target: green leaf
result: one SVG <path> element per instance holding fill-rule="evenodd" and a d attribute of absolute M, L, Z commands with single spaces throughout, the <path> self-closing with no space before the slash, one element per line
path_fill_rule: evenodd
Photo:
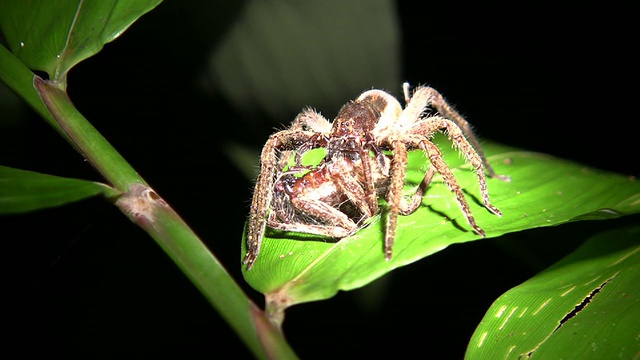
<path fill-rule="evenodd" d="M 23 170 L 0 166 L 0 214 L 14 214 L 58 206 L 101 194 L 107 197 L 111 197 L 117 194 L 113 189 L 103 184 L 85 180 L 60 177 Z"/>
<path fill-rule="evenodd" d="M 410 216 L 399 216 L 397 236 L 392 261 L 385 261 L 383 251 L 383 225 L 379 218 L 366 228 L 352 236 L 338 241 L 310 236 L 268 230 L 258 260 L 250 271 L 244 270 L 244 277 L 251 286 L 265 295 L 268 303 L 276 307 L 271 311 L 278 312 L 293 304 L 329 298 L 341 290 L 349 290 L 364 286 L 396 268 L 409 264 L 441 250 L 452 244 L 482 239 L 471 231 L 452 194 L 438 176 L 427 191 L 421 207 Z M 503 217 L 497 217 L 480 205 L 479 187 L 475 175 L 455 151 L 445 151 L 451 144 L 439 137 L 438 143 L 443 151 L 445 160 L 450 166 L 467 195 L 474 218 L 490 237 L 537 227 L 557 225 L 580 219 L 606 219 L 640 211 L 640 183 L 631 178 L 586 167 L 569 161 L 538 153 L 523 151 L 491 143 L 484 146 L 489 161 L 498 173 L 511 176 L 511 183 L 489 178 L 488 187 L 492 203 L 504 213 Z M 411 152 L 408 168 L 407 182 L 414 185 L 418 184 L 425 172 L 426 161 L 421 151 Z"/>
<path fill-rule="evenodd" d="M 548 269 L 505 293 L 492 304 L 471 339 L 466 354 L 467 359 L 516 359 L 531 356 L 535 358 L 626 359 L 636 358 L 640 352 L 640 287 L 640 226 L 614 230 L 596 235 L 574 252 Z"/>
<path fill-rule="evenodd" d="M 52 80 L 63 83 L 65 82 L 67 72 L 76 64 L 100 51 L 104 45 L 118 37 L 138 18 L 158 5 L 162 0 L 106 0 L 102 1 L 66 0 L 36 0 L 32 1 L 14 0 L 4 0 L 0 6 L 0 27 L 11 51 L 32 70 L 39 70 L 48 73 Z"/>

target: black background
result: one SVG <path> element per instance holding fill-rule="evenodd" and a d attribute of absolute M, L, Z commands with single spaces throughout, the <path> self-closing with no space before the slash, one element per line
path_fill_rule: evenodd
<path fill-rule="evenodd" d="M 437 4 L 417 8 L 403 0 L 397 5 L 403 39 L 403 78 L 414 83 L 426 83 L 442 91 L 474 125 L 482 138 L 570 159 L 595 167 L 638 177 L 636 122 L 638 24 L 635 9 L 610 7 L 518 7 L 512 6 L 456 7 Z M 0 218 L 0 225 L 7 237 L 0 243 L 2 262 L 4 349 L 22 354 L 83 355 L 92 358 L 118 354 L 165 355 L 171 353 L 246 358 L 251 356 L 234 333 L 151 239 L 103 200 L 93 199 L 56 209 Z M 202 19 L 194 14 L 192 2 L 165 2 L 99 53 L 73 69 L 69 77 L 69 93 L 77 107 L 198 233 L 247 293 L 262 306 L 262 297 L 245 284 L 240 273 L 240 239 L 253 184 L 219 150 L 224 139 L 233 139 L 260 148 L 271 128 L 248 132 L 218 128 L 219 122 L 201 122 L 214 116 L 234 124 L 234 111 L 222 98 L 206 94 L 198 80 L 208 45 L 217 41 L 199 32 Z M 369 287 L 323 301 L 296 306 L 288 310 L 283 331 L 302 359 L 382 355 L 461 358 L 474 329 L 493 299 L 563 256 L 593 231 L 633 222 L 633 218 L 612 221 L 571 224 L 552 229 L 536 229 L 495 239 L 454 246 L 386 276 L 374 285 L 383 289 L 373 307 L 362 301 L 376 289 Z M 0 131 L 0 164 L 54 174 L 99 180 L 99 176 L 37 116 L 27 111 L 23 121 Z M 221 35 L 241 6 L 221 7 L 215 26 Z"/>

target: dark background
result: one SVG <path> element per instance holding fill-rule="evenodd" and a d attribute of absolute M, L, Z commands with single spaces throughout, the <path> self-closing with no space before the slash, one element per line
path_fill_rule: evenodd
<path fill-rule="evenodd" d="M 414 83 L 426 83 L 440 90 L 474 125 L 482 138 L 570 159 L 595 167 L 638 177 L 636 125 L 638 24 L 635 9 L 609 7 L 450 7 L 439 4 L 417 8 L 402 0 L 397 6 L 402 36 L 403 78 Z M 3 321 L 5 349 L 11 352 L 85 356 L 91 358 L 119 354 L 164 355 L 174 353 L 246 358 L 251 356 L 232 331 L 153 241 L 114 208 L 99 198 L 55 209 L 0 218 L 1 229 L 9 236 L 1 242 Z M 243 282 L 240 270 L 240 239 L 251 196 L 252 182 L 222 153 L 221 146 L 229 138 L 259 148 L 273 128 L 239 126 L 236 111 L 221 97 L 206 91 L 199 79 L 208 47 L 219 39 L 242 6 L 221 4 L 207 37 L 201 30 L 205 22 L 193 2 L 168 1 L 149 13 L 100 53 L 77 66 L 69 75 L 69 93 L 77 107 L 197 232 L 254 300 L 262 306 L 262 297 Z M 452 247 L 388 275 L 370 287 L 339 295 L 329 300 L 295 306 L 288 311 L 283 331 L 302 359 L 382 355 L 461 358 L 474 329 L 494 299 L 569 252 L 592 232 L 632 222 L 634 218 L 602 222 L 576 223 L 550 229 L 540 229 Z M 98 176 L 53 130 L 28 110 L 20 121 L 0 129 L 0 164 L 47 173 L 99 180 Z M 376 295 L 375 307 L 364 299 Z"/>

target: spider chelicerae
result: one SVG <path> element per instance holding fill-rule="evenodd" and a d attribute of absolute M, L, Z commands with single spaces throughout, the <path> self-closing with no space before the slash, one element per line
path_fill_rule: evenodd
<path fill-rule="evenodd" d="M 266 227 L 283 230 L 340 238 L 354 234 L 379 212 L 378 198 L 386 200 L 384 251 L 387 260 L 391 259 L 398 214 L 409 215 L 419 207 L 426 190 L 436 172 L 440 173 L 444 182 L 454 194 L 467 221 L 476 233 L 484 237 L 485 233 L 476 223 L 461 188 L 438 148 L 430 139 L 436 132 L 445 132 L 477 173 L 483 205 L 493 214 L 501 216 L 501 212 L 490 203 L 485 174 L 508 181 L 507 176 L 497 175 L 489 164 L 468 122 L 446 102 L 441 94 L 431 87 L 419 86 L 411 93 L 406 82 L 403 86 L 406 105 L 404 109 L 393 96 L 381 90 L 369 90 L 342 107 L 333 123 L 311 109 L 305 109 L 295 119 L 290 128 L 272 134 L 262 149 L 260 172 L 256 182 L 248 225 L 247 251 L 243 261 L 250 270 L 258 256 Z M 407 198 L 402 193 L 405 182 L 408 151 L 420 149 L 429 157 L 430 165 L 415 193 Z M 301 159 L 303 154 L 315 148 L 326 148 L 326 156 L 317 166 L 302 166 Z"/>

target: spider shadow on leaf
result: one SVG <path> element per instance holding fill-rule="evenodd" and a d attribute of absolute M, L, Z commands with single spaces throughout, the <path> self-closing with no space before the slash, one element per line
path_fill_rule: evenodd
<path fill-rule="evenodd" d="M 265 229 L 265 236 L 272 239 L 284 240 L 307 241 L 329 243 L 337 243 L 342 239 L 325 236 L 314 234 L 297 232 L 281 230 L 270 228 Z"/>

